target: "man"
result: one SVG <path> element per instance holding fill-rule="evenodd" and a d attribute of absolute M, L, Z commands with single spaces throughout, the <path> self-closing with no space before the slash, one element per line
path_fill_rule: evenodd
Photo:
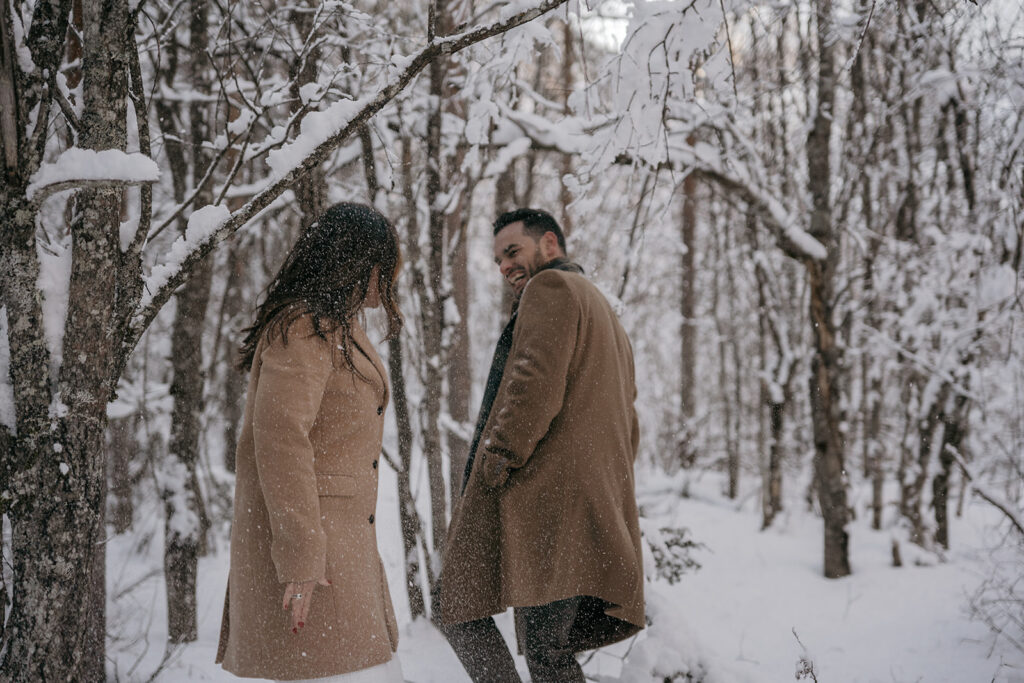
<path fill-rule="evenodd" d="M 494 260 L 517 298 L 512 316 L 497 344 L 464 477 L 462 495 L 455 508 L 444 555 L 440 593 L 441 627 L 473 681 L 480 683 L 519 683 L 514 661 L 491 616 L 514 606 L 518 639 L 534 683 L 585 681 L 574 654 L 624 639 L 644 627 L 643 572 L 633 473 L 639 433 L 634 403 L 636 393 L 631 343 L 606 299 L 566 257 L 563 233 L 550 213 L 521 208 L 501 215 L 494 225 Z"/>

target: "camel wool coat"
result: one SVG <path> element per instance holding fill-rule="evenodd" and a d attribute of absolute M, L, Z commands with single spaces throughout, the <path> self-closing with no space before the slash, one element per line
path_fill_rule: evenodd
<path fill-rule="evenodd" d="M 576 651 L 598 647 L 631 635 L 645 626 L 641 545 L 633 470 L 639 436 L 633 356 L 630 342 L 604 295 L 581 274 L 548 268 L 533 276 L 522 294 L 508 359 L 461 497 L 453 514 L 444 555 L 440 602 L 443 622 L 466 622 L 502 612 L 508 607 L 536 606 L 583 594 L 605 600 L 604 614 L 594 615 L 571 635 Z"/>
<path fill-rule="evenodd" d="M 340 331 L 323 339 L 314 333 L 311 316 L 307 314 L 294 321 L 287 332 L 287 343 L 278 335 L 260 340 L 253 361 L 242 430 L 236 453 L 237 471 L 228 586 L 217 661 L 237 676 L 289 680 L 333 676 L 388 662 L 397 646 L 398 633 L 387 583 L 378 552 L 374 516 L 385 409 L 388 399 L 386 372 L 363 329 L 353 321 L 351 356 L 361 379 L 346 366 L 339 343 Z M 286 583 L 315 580 L 325 576 L 333 585 L 316 587 L 306 625 L 293 635 L 290 612 L 281 609 Z"/>

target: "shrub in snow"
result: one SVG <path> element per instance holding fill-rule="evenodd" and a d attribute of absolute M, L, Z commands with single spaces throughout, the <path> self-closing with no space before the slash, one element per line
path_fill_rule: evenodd
<path fill-rule="evenodd" d="M 645 574 L 649 579 L 662 578 L 670 585 L 676 584 L 684 574 L 699 570 L 701 566 L 692 556 L 693 551 L 707 548 L 702 544 L 694 541 L 688 529 L 684 527 L 673 528 L 667 527 L 659 528 L 648 520 L 641 518 L 639 523 L 653 563 L 653 569 L 649 566 L 645 567 Z"/>

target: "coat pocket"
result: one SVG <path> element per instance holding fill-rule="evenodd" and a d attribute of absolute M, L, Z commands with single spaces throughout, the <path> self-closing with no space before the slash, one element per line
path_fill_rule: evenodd
<path fill-rule="evenodd" d="M 347 497 L 356 495 L 358 489 L 355 477 L 339 474 L 329 474 L 320 473 L 316 474 L 317 492 L 319 497 Z"/>

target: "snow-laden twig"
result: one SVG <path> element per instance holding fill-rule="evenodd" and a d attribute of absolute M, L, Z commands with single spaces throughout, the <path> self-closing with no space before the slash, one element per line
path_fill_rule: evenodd
<path fill-rule="evenodd" d="M 979 483 L 975 475 L 958 450 L 947 444 L 946 447 L 956 461 L 970 485 L 971 490 L 984 500 L 1000 510 L 1024 538 L 1024 521 L 1011 505 L 989 490 L 984 485 Z"/>
<path fill-rule="evenodd" d="M 134 345 L 175 290 L 189 278 L 193 270 L 214 247 L 256 216 L 288 189 L 294 186 L 297 180 L 319 165 L 335 149 L 350 137 L 374 115 L 394 99 L 432 61 L 445 55 L 454 54 L 483 40 L 501 34 L 536 18 L 564 4 L 568 0 L 544 0 L 537 4 L 506 16 L 491 24 L 476 27 L 457 34 L 435 38 L 413 55 L 403 60 L 397 72 L 375 96 L 359 103 L 348 112 L 343 120 L 337 120 L 327 134 L 320 133 L 316 145 L 296 164 L 287 169 L 279 165 L 275 170 L 275 180 L 235 212 L 200 242 L 195 243 L 176 269 L 155 289 L 145 292 L 132 319 L 130 338 L 126 340 L 130 348 Z"/>
<path fill-rule="evenodd" d="M 909 360 L 947 384 L 953 393 L 975 402 L 982 403 L 982 398 L 975 393 L 962 386 L 950 372 L 924 358 L 920 355 L 904 347 L 884 333 L 876 328 L 858 321 L 857 325 L 870 333 L 877 339 L 887 345 L 901 356 Z"/>
<path fill-rule="evenodd" d="M 665 167 L 681 173 L 696 173 L 702 178 L 738 194 L 758 212 L 764 225 L 775 235 L 778 245 L 787 255 L 795 259 L 824 260 L 827 256 L 826 247 L 800 227 L 800 222 L 788 211 L 780 200 L 769 191 L 754 176 L 759 175 L 732 159 L 728 167 L 717 152 L 708 145 L 677 144 L 669 147 L 670 161 L 654 165 L 625 152 L 615 156 L 614 163 L 622 165 L 639 164 L 655 171 Z M 553 151 L 568 154 L 582 154 L 596 130 L 615 124 L 616 119 L 610 118 L 595 122 L 568 117 L 556 125 L 537 115 L 513 111 L 499 104 L 505 119 L 532 141 L 531 149 Z"/>

